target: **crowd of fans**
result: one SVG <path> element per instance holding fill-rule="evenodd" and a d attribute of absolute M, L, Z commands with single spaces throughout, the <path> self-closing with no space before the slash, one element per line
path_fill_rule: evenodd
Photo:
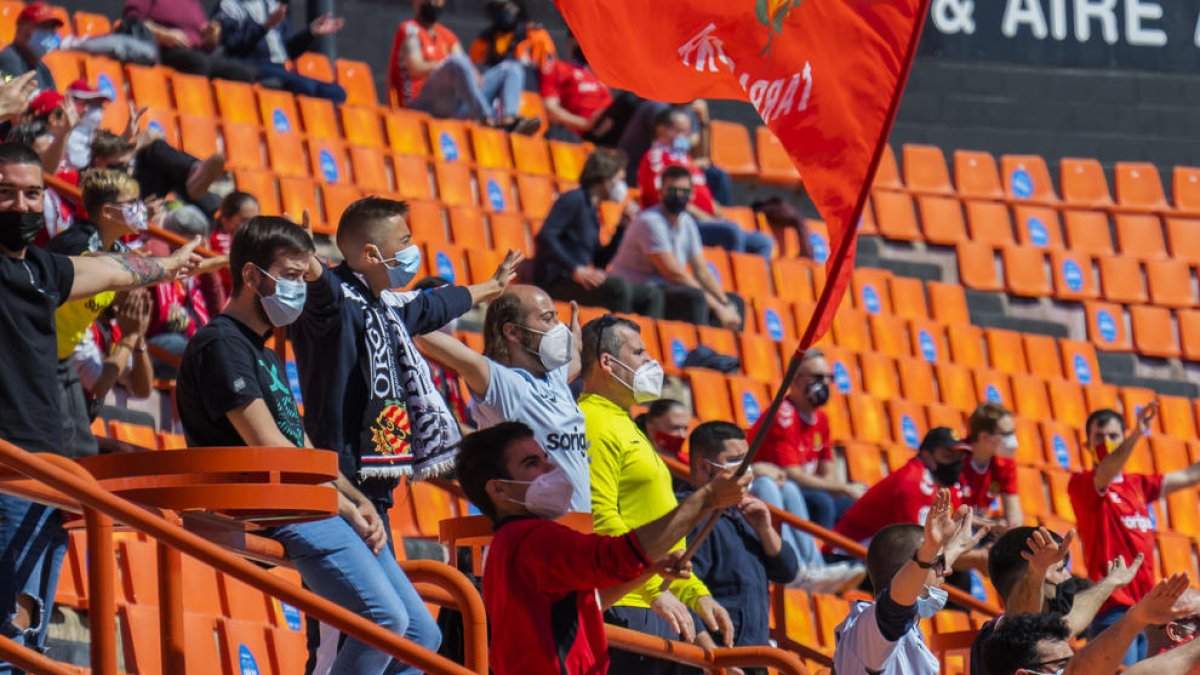
<path fill-rule="evenodd" d="M 1014 417 L 999 403 L 983 403 L 964 429 L 932 428 L 908 463 L 870 487 L 844 478 L 825 411 L 833 373 L 820 350 L 809 349 L 776 417 L 746 430 L 722 419 L 693 424 L 687 405 L 664 396 L 664 374 L 628 313 L 740 329 L 745 304 L 722 288 L 702 256 L 705 244 L 770 257 L 773 241 L 721 217 L 732 193 L 729 177 L 708 161 L 708 108 L 701 102 L 679 108 L 608 90 L 572 39 L 561 57 L 548 33 L 514 0 L 489 0 L 490 24 L 466 51 L 439 19 L 443 0 L 413 0 L 414 16 L 397 29 L 388 72 L 394 104 L 527 134 L 543 122 L 518 115 L 522 90 L 541 90 L 554 137 L 595 142 L 576 188 L 559 196 L 538 235 L 530 285 L 514 283 L 524 257 L 510 252 L 487 281 L 467 287 L 420 275 L 422 242 L 413 239 L 405 202 L 366 196 L 347 207 L 337 223 L 337 262 L 320 259 L 309 224 L 264 214 L 249 193 L 215 191 L 225 157 L 196 158 L 139 129 L 139 110 L 121 135 L 99 128 L 111 95 L 79 81 L 59 93 L 41 57 L 57 47 L 58 17 L 40 2 L 21 11 L 13 43 L 0 53 L 0 118 L 9 131 L 0 151 L 0 324 L 6 343 L 0 392 L 0 437 L 29 449 L 79 458 L 102 451 L 90 427 L 102 407 L 149 396 L 155 378 L 175 379 L 178 416 L 189 446 L 316 446 L 339 454 L 338 517 L 271 528 L 310 589 L 432 650 L 442 646 L 442 631 L 400 568 L 387 515 L 401 477 L 455 476 L 471 502 L 496 528 L 481 588 L 492 626 L 491 667 L 495 673 L 675 673 L 674 665 L 606 647 L 603 623 L 708 647 L 769 645 L 769 582 L 836 594 L 867 584 L 875 601 L 856 601 L 836 631 L 836 673 L 937 673 L 939 664 L 918 625 L 948 605 L 947 583 L 968 590 L 972 573 L 991 578 L 1006 612 L 980 629 L 972 649 L 972 674 L 1182 672 L 1200 663 L 1200 600 L 1183 573 L 1155 581 L 1153 501 L 1200 483 L 1200 464 L 1157 476 L 1123 470 L 1158 411 L 1153 403 L 1141 410 L 1131 432 L 1114 410 L 1095 410 L 1082 430 L 1095 461 L 1068 484 L 1079 527 L 1063 533 L 1028 526 L 1017 492 Z M 324 15 L 297 32 L 277 0 L 222 0 L 208 17 L 196 0 L 126 1 L 117 33 L 70 46 L 109 54 L 143 54 L 182 71 L 264 84 L 342 102 L 342 88 L 291 73 L 283 64 L 344 23 Z M 0 494 L 0 633 L 41 649 L 67 540 L 58 510 Z M 311 622 L 309 673 L 417 672 L 376 649 Z M 862 563 L 792 524 L 805 520 L 868 547 Z M 269 338 L 285 328 L 295 353 L 303 412 Z M 456 320 L 485 303 L 482 354 L 456 338 Z M 759 208 L 777 237 L 800 217 L 777 198 Z M 605 240 L 598 209 L 605 200 L 623 208 L 615 235 Z M 582 534 L 556 521 L 572 511 L 591 514 L 594 533 Z M 47 173 L 80 188 L 78 204 L 46 188 Z M 174 250 L 147 231 L 152 224 L 184 235 L 191 242 Z M 1088 579 L 1070 574 L 1070 545 L 1079 538 Z M 689 562 L 682 554 L 709 515 L 714 525 Z M 580 325 L 578 303 L 616 312 Z M 749 472 L 739 473 L 753 441 L 762 444 Z M 569 321 L 561 321 L 554 300 L 571 302 Z M 217 255 L 202 260 L 193 250 L 203 241 Z M 668 462 L 683 462 L 688 474 L 672 478 Z"/>

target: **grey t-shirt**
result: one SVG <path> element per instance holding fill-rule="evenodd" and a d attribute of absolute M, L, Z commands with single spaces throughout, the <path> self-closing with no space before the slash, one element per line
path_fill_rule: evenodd
<path fill-rule="evenodd" d="M 586 434 L 584 419 L 567 382 L 569 364 L 550 372 L 542 379 L 523 369 L 504 366 L 488 358 L 490 376 L 488 390 L 472 401 L 472 412 L 481 429 L 506 421 L 518 421 L 526 424 L 533 430 L 535 438 L 569 477 L 573 487 L 571 511 L 591 513 L 590 471 L 588 455 L 589 443 Z"/>
<path fill-rule="evenodd" d="M 686 268 L 691 259 L 702 254 L 702 244 L 698 226 L 691 214 L 681 213 L 673 225 L 668 222 L 660 207 L 654 207 L 642 211 L 628 226 L 609 270 L 609 274 L 636 283 L 665 284 L 666 280 L 659 275 L 649 256 L 656 253 L 671 253 L 680 267 Z"/>

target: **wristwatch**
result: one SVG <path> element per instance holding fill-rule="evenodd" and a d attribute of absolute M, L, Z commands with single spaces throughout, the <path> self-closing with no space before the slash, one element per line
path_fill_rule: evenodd
<path fill-rule="evenodd" d="M 927 563 L 921 561 L 918 556 L 918 552 L 914 552 L 911 560 L 923 569 L 933 569 L 940 561 L 945 559 L 940 555 L 936 556 L 933 560 Z"/>

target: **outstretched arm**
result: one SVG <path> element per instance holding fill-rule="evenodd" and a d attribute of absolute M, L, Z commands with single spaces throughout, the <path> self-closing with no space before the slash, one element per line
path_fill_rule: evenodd
<path fill-rule="evenodd" d="M 1113 452 L 1108 455 L 1097 465 L 1093 477 L 1095 488 L 1101 492 L 1105 491 L 1112 480 L 1122 473 L 1126 464 L 1137 445 L 1149 430 L 1149 425 L 1157 414 L 1158 406 L 1157 401 L 1153 401 L 1140 411 L 1136 428 L 1127 434 L 1125 441 Z"/>
<path fill-rule="evenodd" d="M 198 236 L 166 258 L 145 257 L 129 253 L 85 256 L 70 258 L 74 268 L 74 280 L 69 298 L 74 299 L 89 297 L 107 290 L 119 291 L 150 285 L 188 275 L 200 262 L 201 258 L 193 252 L 202 240 Z"/>
<path fill-rule="evenodd" d="M 1011 594 L 1005 600 L 1005 613 L 1012 615 L 1030 613 L 1041 613 L 1044 602 L 1044 587 L 1047 571 L 1066 558 L 1069 553 L 1069 547 L 1076 534 L 1075 530 L 1068 531 L 1061 544 L 1055 541 L 1046 528 L 1040 527 L 1028 538 L 1026 544 L 1030 551 L 1021 553 L 1021 557 L 1028 562 L 1026 571 L 1016 583 Z"/>
<path fill-rule="evenodd" d="M 414 342 L 426 356 L 450 368 L 463 377 L 471 391 L 477 394 L 487 393 L 490 381 L 490 367 L 485 357 L 451 336 L 438 332 L 434 332 L 423 335 L 413 336 Z"/>
<path fill-rule="evenodd" d="M 1174 604 L 1186 589 L 1189 581 L 1187 574 L 1177 574 L 1159 582 L 1155 587 L 1115 623 L 1103 631 L 1075 654 L 1064 671 L 1064 675 L 1090 675 L 1094 673 L 1114 673 L 1133 639 L 1147 626 L 1167 623 L 1186 614 L 1186 610 L 1175 610 Z"/>

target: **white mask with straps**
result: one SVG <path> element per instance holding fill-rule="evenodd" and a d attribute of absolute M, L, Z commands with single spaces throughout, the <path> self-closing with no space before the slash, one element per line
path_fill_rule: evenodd
<path fill-rule="evenodd" d="M 541 364 L 548 371 L 554 371 L 571 362 L 573 355 L 573 341 L 574 335 L 566 325 L 560 322 L 548 331 L 543 332 L 520 324 L 515 324 L 524 330 L 543 336 L 537 350 L 524 347 L 527 351 L 538 356 Z"/>
<path fill-rule="evenodd" d="M 614 374 L 614 378 L 632 390 L 636 403 L 646 403 L 661 398 L 662 385 L 664 375 L 661 365 L 656 361 L 648 361 L 636 370 L 613 357 L 613 361 L 633 374 L 632 384 L 626 382 Z"/>
<path fill-rule="evenodd" d="M 552 470 L 539 476 L 533 481 L 500 480 L 506 483 L 527 485 L 524 502 L 509 498 L 512 502 L 522 505 L 533 514 L 546 519 L 556 520 L 567 514 L 573 495 L 573 485 L 561 467 L 556 467 Z"/>

